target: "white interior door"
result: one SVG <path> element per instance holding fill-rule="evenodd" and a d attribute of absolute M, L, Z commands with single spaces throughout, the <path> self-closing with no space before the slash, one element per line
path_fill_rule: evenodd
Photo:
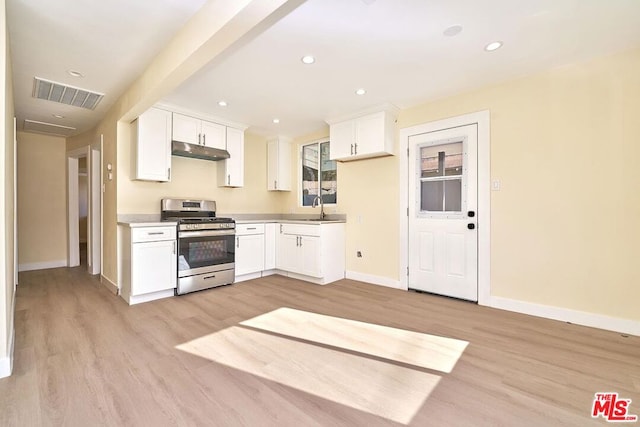
<path fill-rule="evenodd" d="M 478 299 L 478 281 L 477 195 L 477 124 L 459 127 L 411 136 L 409 140 L 409 288 L 474 301 Z"/>

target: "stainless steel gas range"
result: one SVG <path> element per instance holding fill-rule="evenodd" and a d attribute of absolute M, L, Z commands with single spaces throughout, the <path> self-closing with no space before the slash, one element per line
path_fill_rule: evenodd
<path fill-rule="evenodd" d="M 235 221 L 230 218 L 222 218 L 216 217 L 216 201 L 176 199 L 161 199 L 161 220 L 166 221 L 177 221 L 178 271 L 177 295 L 234 283 L 235 273 Z"/>

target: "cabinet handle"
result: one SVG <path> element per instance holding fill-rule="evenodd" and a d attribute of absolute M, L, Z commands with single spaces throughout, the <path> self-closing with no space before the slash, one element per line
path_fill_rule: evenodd
<path fill-rule="evenodd" d="M 173 254 L 176 254 L 176 249 L 177 251 L 176 245 L 176 241 L 174 241 L 173 244 Z"/>
<path fill-rule="evenodd" d="M 240 240 L 239 242 L 239 237 L 236 237 L 236 241 L 237 243 L 236 247 L 239 248 L 240 245 L 239 244 Z"/>
<path fill-rule="evenodd" d="M 356 156 L 357 154 L 357 145 L 359 144 L 355 143 L 354 145 L 355 151 Z"/>
<path fill-rule="evenodd" d="M 277 189 L 277 180 L 274 180 L 274 189 L 278 190 Z"/>
<path fill-rule="evenodd" d="M 228 185 L 230 185 L 230 174 L 228 174 Z"/>
<path fill-rule="evenodd" d="M 171 178 L 171 168 L 168 168 L 168 179 L 170 182 Z"/>
<path fill-rule="evenodd" d="M 257 228 L 255 227 L 248 227 L 247 230 L 257 230 Z"/>
<path fill-rule="evenodd" d="M 354 153 L 354 146 L 355 145 L 351 144 L 351 150 L 350 154 L 353 155 Z"/>
<path fill-rule="evenodd" d="M 201 145 L 201 135 L 199 132 L 198 137 L 198 145 Z"/>
<path fill-rule="evenodd" d="M 151 235 L 162 235 L 165 233 L 163 232 L 149 232 L 146 234 Z"/>
<path fill-rule="evenodd" d="M 203 134 L 203 145 L 206 145 L 206 134 Z"/>
<path fill-rule="evenodd" d="M 283 226 L 284 225 L 280 224 L 280 234 L 284 233 L 283 232 Z"/>
<path fill-rule="evenodd" d="M 301 243 L 303 243 L 302 236 L 299 237 L 300 241 L 300 245 L 298 246 L 302 247 L 303 244 Z"/>

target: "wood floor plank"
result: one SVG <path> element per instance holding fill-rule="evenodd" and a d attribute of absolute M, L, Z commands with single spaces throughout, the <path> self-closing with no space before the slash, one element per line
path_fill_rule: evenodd
<path fill-rule="evenodd" d="M 614 391 L 633 401 L 629 412 L 640 415 L 640 338 L 488 308 L 452 299 L 374 286 L 351 280 L 319 286 L 276 275 L 174 298 L 128 306 L 80 268 L 64 268 L 21 273 L 16 298 L 14 375 L 0 380 L 0 426 L 78 425 L 127 425 L 366 426 L 479 426 L 602 425 L 606 422 L 589 416 L 595 392 Z M 422 349 L 408 339 L 425 335 L 469 342 L 455 363 L 435 364 L 425 359 L 452 356 L 438 347 L 438 340 L 420 340 Z M 185 350 L 200 342 L 199 355 Z M 434 378 L 433 388 L 422 380 Z M 451 371 L 432 367 L 453 366 Z M 419 403 L 407 409 L 407 401 Z"/>

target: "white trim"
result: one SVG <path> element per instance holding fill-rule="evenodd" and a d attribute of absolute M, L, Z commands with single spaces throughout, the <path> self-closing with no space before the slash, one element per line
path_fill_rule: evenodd
<path fill-rule="evenodd" d="M 100 281 L 109 291 L 115 295 L 119 295 L 119 289 L 118 285 L 103 275 L 100 275 Z"/>
<path fill-rule="evenodd" d="M 128 305 L 133 305 L 152 301 L 164 298 L 173 297 L 175 296 L 175 289 L 167 289 L 169 290 L 164 290 L 145 294 L 141 295 L 133 296 L 129 295 L 128 298 L 122 295 L 122 298 L 130 304 Z"/>
<path fill-rule="evenodd" d="M 11 331 L 9 346 L 9 352 L 7 356 L 0 359 L 0 378 L 3 378 L 11 376 L 13 370 L 15 338 L 15 327 Z"/>
<path fill-rule="evenodd" d="M 18 271 L 21 272 L 39 270 L 55 268 L 66 267 L 67 265 L 67 259 L 59 260 L 31 263 L 24 263 L 18 265 Z"/>
<path fill-rule="evenodd" d="M 400 280 L 399 289 L 408 289 L 407 271 L 408 267 L 408 219 L 407 215 L 408 201 L 408 159 L 406 155 L 410 136 L 473 124 L 477 124 L 478 128 L 478 225 L 478 304 L 487 306 L 490 298 L 490 248 L 490 140 L 490 112 L 486 110 L 400 129 L 399 146 L 400 159 L 399 164 L 399 273 Z"/>
<path fill-rule="evenodd" d="M 640 322 L 632 320 L 619 318 L 587 312 L 539 304 L 524 301 L 492 296 L 489 300 L 487 305 L 494 308 L 565 322 L 628 334 L 640 336 Z"/>
<path fill-rule="evenodd" d="M 229 127 L 235 128 L 243 131 L 250 127 L 244 123 L 232 121 L 216 116 L 209 114 L 196 111 L 169 103 L 164 102 L 160 102 L 153 105 L 153 107 L 163 110 L 188 116 L 202 120 L 211 122 Z"/>
<path fill-rule="evenodd" d="M 388 287 L 396 289 L 401 289 L 406 290 L 406 288 L 403 288 L 400 281 L 393 279 L 385 277 L 366 274 L 353 271 L 346 271 L 345 278 L 348 279 L 363 282 L 370 284 Z"/>
<path fill-rule="evenodd" d="M 253 273 L 249 273 L 242 275 L 239 276 L 235 276 L 234 283 L 238 283 L 249 280 L 257 279 L 262 277 L 262 272 L 255 272 Z"/>

